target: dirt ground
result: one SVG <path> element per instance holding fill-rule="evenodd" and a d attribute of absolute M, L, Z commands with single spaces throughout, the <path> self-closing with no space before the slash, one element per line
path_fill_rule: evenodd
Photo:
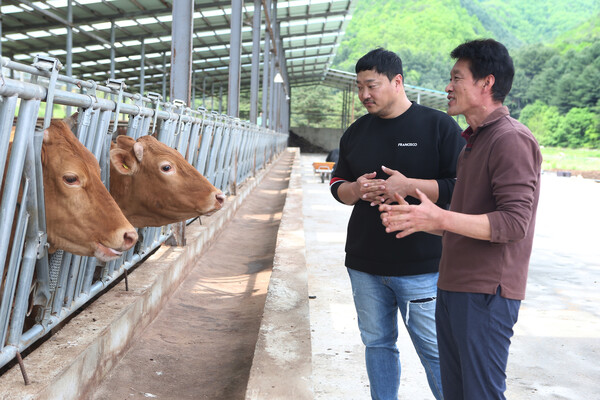
<path fill-rule="evenodd" d="M 293 158 L 292 153 L 286 152 L 246 199 L 233 218 L 216 237 L 208 250 L 199 258 L 196 266 L 169 300 L 167 305 L 143 333 L 94 394 L 93 400 L 143 399 L 150 398 L 181 400 L 186 399 L 236 400 L 244 398 L 273 262 L 277 233 L 285 200 Z"/>

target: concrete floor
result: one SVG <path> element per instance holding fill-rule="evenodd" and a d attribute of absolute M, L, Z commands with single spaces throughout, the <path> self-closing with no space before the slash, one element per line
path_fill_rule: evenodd
<path fill-rule="evenodd" d="M 283 200 L 287 191 L 301 192 L 302 206 L 297 208 L 303 222 L 308 290 L 312 355 L 312 380 L 310 384 L 315 399 L 340 400 L 369 399 L 369 389 L 364 364 L 364 350 L 359 336 L 347 273 L 343 265 L 346 225 L 352 208 L 336 202 L 330 195 L 328 186 L 312 171 L 312 161 L 324 161 L 325 154 L 304 154 L 301 158 L 301 182 L 287 188 L 291 159 L 288 153 L 276 162 L 273 169 L 247 199 L 205 254 L 198 258 L 198 265 L 165 306 L 163 315 L 180 315 L 175 320 L 159 316 L 135 342 L 132 348 L 95 392 L 93 399 L 180 399 L 184 398 L 243 399 L 250 368 L 270 271 Z M 506 396 L 511 400 L 534 399 L 581 400 L 600 399 L 600 269 L 599 212 L 600 182 L 575 178 L 559 178 L 552 174 L 544 174 L 526 299 L 522 305 L 510 352 Z M 399 347 L 402 363 L 400 398 L 413 400 L 432 399 L 423 370 L 405 331 L 400 329 Z M 0 399 L 16 399 L 19 384 L 1 386 L 8 373 L 0 381 Z M 65 338 L 68 347 L 47 357 L 70 356 L 72 335 Z M 113 302 L 107 306 L 119 310 L 122 289 L 116 286 Z M 35 357 L 25 359 L 32 368 Z M 245 240 L 256 246 L 242 247 Z M 32 371 L 34 379 L 43 372 Z M 143 283 L 132 275 L 131 282 Z M 70 330 L 66 328 L 61 333 L 64 337 Z M 96 303 L 109 302 L 104 298 Z"/>
<path fill-rule="evenodd" d="M 597 228 L 600 224 L 600 215 L 597 204 L 600 194 L 600 183 L 576 178 L 559 178 L 552 174 L 544 174 L 529 278 L 527 299 L 523 301 L 510 352 L 506 396 L 512 400 L 539 399 L 576 400 L 599 399 L 600 363 L 600 254 Z M 369 398 L 369 386 L 364 364 L 364 348 L 360 340 L 347 272 L 343 266 L 346 225 L 352 209 L 335 201 L 330 195 L 328 186 L 313 172 L 312 161 L 323 161 L 325 154 L 304 154 L 301 158 L 301 188 L 290 186 L 289 190 L 302 190 L 302 220 L 304 227 L 305 255 L 308 283 L 312 356 L 312 389 L 316 400 L 360 400 Z M 240 346 L 225 359 L 226 353 L 218 360 L 210 354 L 199 352 L 190 358 L 202 385 L 196 385 L 198 398 L 225 399 L 243 398 L 243 389 L 231 387 L 231 377 L 241 386 L 250 367 L 246 351 Z M 405 330 L 401 328 L 398 344 L 403 363 L 399 399 L 422 400 L 433 399 L 422 367 Z M 134 382 L 115 380 L 115 373 L 96 394 L 95 399 L 105 398 L 112 381 L 124 386 L 119 398 L 139 398 L 141 393 L 152 393 L 163 399 L 179 398 L 172 391 L 162 392 L 156 387 L 146 392 L 140 384 L 143 380 L 139 377 Z M 231 323 L 228 313 L 220 316 L 216 314 L 194 329 L 208 332 L 218 329 L 224 342 L 238 342 L 239 329 L 218 328 Z M 278 207 L 272 210 L 249 209 L 250 215 L 262 215 L 261 220 L 276 221 L 279 214 Z M 218 259 L 234 249 L 230 246 L 217 246 L 204 256 Z M 218 241 L 225 241 L 237 227 L 235 218 L 221 235 Z M 252 286 L 254 291 L 265 292 L 266 280 L 257 278 Z M 256 193 L 281 193 L 281 189 L 258 186 Z M 130 367 L 141 362 L 140 356 L 127 355 Z M 184 282 L 177 298 L 185 299 L 188 282 Z M 263 202 L 261 198 L 249 196 L 247 206 Z M 169 324 L 167 319 L 155 334 L 160 335 Z M 248 220 L 242 206 L 237 217 Z M 274 241 L 274 230 L 262 232 L 273 237 L 266 242 Z M 249 320 L 245 326 L 258 328 Z M 154 375 L 153 381 L 157 383 L 162 379 Z M 139 390 L 134 394 L 129 389 L 133 387 Z M 211 340 L 218 342 L 218 335 Z"/>
<path fill-rule="evenodd" d="M 364 347 L 360 339 L 348 275 L 344 263 L 344 250 L 347 223 L 353 208 L 338 202 L 331 196 L 328 183 L 321 183 L 321 178 L 313 173 L 312 161 L 324 161 L 324 155 L 307 154 L 302 156 L 303 209 L 306 247 L 306 262 L 309 275 L 309 295 L 317 297 L 310 300 L 310 315 L 313 361 L 313 380 L 315 399 L 340 400 L 365 399 L 370 398 L 369 382 L 367 377 L 364 360 Z M 428 387 L 424 371 L 416 354 L 405 329 L 400 329 L 399 347 L 401 355 L 402 367 L 400 398 L 414 400 L 433 399 Z"/>
<path fill-rule="evenodd" d="M 506 395 L 508 399 L 562 399 L 569 400 L 600 399 L 600 237 L 598 230 L 600 215 L 598 204 L 600 197 L 600 183 L 585 179 L 557 177 L 553 174 L 544 174 L 542 180 L 542 188 L 526 299 L 522 304 L 510 351 Z M 331 197 L 327 184 L 322 184 L 319 177 L 312 173 L 312 161 L 324 161 L 325 155 L 307 154 L 302 156 L 303 178 L 303 205 L 307 266 L 309 273 L 309 293 L 317 297 L 310 302 L 313 355 L 314 390 L 316 399 L 369 399 L 368 382 L 364 366 L 364 350 L 360 341 L 347 273 L 343 267 L 345 231 L 351 208 L 338 203 Z M 404 330 L 400 329 L 399 346 L 402 364 L 400 398 L 416 400 L 433 398 L 428 388 L 423 370 Z"/>
<path fill-rule="evenodd" d="M 566 399 L 571 400 L 600 399 L 600 236 L 597 231 L 600 224 L 600 183 L 587 179 L 558 177 L 551 173 L 543 175 L 541 193 L 536 226 L 536 233 L 530 266 L 526 299 L 522 303 L 509 358 L 507 399 Z"/>
<path fill-rule="evenodd" d="M 227 400 L 244 398 L 272 267 L 277 235 L 286 194 L 291 167 L 294 157 L 293 153 L 285 152 L 275 163 L 263 180 L 249 195 L 206 252 L 197 258 L 195 266 L 163 308 L 156 318 L 143 332 L 94 393 L 93 400 L 122 400 L 152 398 L 175 400 Z"/>

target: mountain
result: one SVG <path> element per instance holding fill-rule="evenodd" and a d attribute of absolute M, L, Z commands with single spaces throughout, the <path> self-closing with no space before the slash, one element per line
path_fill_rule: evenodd
<path fill-rule="evenodd" d="M 512 115 L 527 124 L 542 145 L 596 148 L 600 147 L 600 91 L 597 86 L 600 81 L 600 0 L 356 0 L 355 10 L 331 67 L 352 72 L 357 59 L 372 49 L 382 47 L 398 53 L 403 61 L 405 83 L 443 91 L 449 78 L 449 72 L 454 62 L 449 56 L 450 51 L 464 41 L 480 38 L 493 38 L 503 43 L 510 51 L 516 70 L 512 89 L 505 102 Z"/>
<path fill-rule="evenodd" d="M 591 15 L 597 14 L 600 10 L 600 2 L 593 0 L 563 1 L 531 0 L 524 1 L 505 0 L 460 0 L 461 5 L 472 15 L 477 17 L 487 29 L 493 33 L 493 37 L 505 44 L 510 50 L 514 50 L 524 45 L 539 43 L 551 43 L 565 32 L 572 31 L 589 19 Z"/>
<path fill-rule="evenodd" d="M 403 60 L 406 83 L 443 91 L 445 79 L 448 75 L 451 63 L 449 51 L 468 38 L 490 36 L 490 32 L 486 30 L 478 19 L 468 14 L 467 10 L 463 8 L 458 0 L 435 0 L 423 1 L 401 0 L 357 0 L 356 6 L 333 63 L 334 68 L 352 72 L 357 59 L 373 48 L 383 47 L 399 54 Z"/>
<path fill-rule="evenodd" d="M 334 68 L 353 72 L 355 61 L 374 47 L 383 47 L 400 54 L 404 64 L 406 83 L 443 91 L 453 62 L 448 53 L 462 42 L 476 38 L 491 37 L 503 42 L 512 53 L 523 46 L 535 44 L 550 44 L 558 41 L 565 43 L 576 38 L 575 34 L 587 37 L 586 31 L 597 31 L 600 0 L 526 0 L 356 0 L 355 9 L 333 63 Z"/>

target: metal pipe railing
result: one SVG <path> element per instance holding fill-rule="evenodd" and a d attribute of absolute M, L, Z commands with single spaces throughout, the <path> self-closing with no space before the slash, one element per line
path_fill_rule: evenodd
<path fill-rule="evenodd" d="M 1 56 L 1 68 L 22 72 L 29 75 L 29 81 L 6 78 L 0 68 L 0 174 L 4 176 L 0 202 L 0 270 L 2 277 L 0 300 L 0 368 L 99 293 L 146 257 L 172 235 L 171 226 L 138 229 L 141 241 L 117 260 L 105 264 L 92 257 L 84 257 L 60 251 L 49 256 L 47 251 L 42 169 L 40 158 L 43 132 L 36 128 L 40 108 L 45 109 L 44 124 L 48 124 L 53 105 L 79 107 L 76 137 L 99 159 L 102 182 L 109 188 L 110 141 L 120 132 L 137 139 L 142 135 L 155 134 L 160 141 L 176 149 L 216 187 L 228 195 L 287 147 L 287 135 L 200 108 L 195 111 L 179 101 L 163 102 L 159 95 L 151 93 L 146 97 L 138 93 L 129 93 L 121 80 L 109 79 L 105 84 L 73 78 L 58 73 L 59 63 L 51 58 L 37 59 L 33 66 L 21 64 Z M 119 122 L 120 115 L 127 119 L 126 132 L 121 132 Z M 63 90 L 68 85 L 78 88 L 78 92 Z M 12 144 L 11 137 L 15 115 L 17 119 Z M 34 305 L 34 316 L 25 316 Z"/>

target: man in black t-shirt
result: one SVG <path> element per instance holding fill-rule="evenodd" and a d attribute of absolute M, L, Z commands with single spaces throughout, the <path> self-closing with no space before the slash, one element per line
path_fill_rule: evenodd
<path fill-rule="evenodd" d="M 380 220 L 379 204 L 394 202 L 394 192 L 399 194 L 409 203 L 418 203 L 416 188 L 426 194 L 428 198 L 442 207 L 448 207 L 455 182 L 457 157 L 464 144 L 458 124 L 444 113 L 410 102 L 405 93 L 401 60 L 396 54 L 382 49 L 375 49 L 361 58 L 356 65 L 358 96 L 368 112 L 349 127 L 340 140 L 340 156 L 330 183 L 331 192 L 338 201 L 354 206 L 348 226 L 345 263 L 350 277 L 362 340 L 365 345 L 366 364 L 373 399 L 397 399 L 400 379 L 400 360 L 396 344 L 398 332 L 398 309 L 426 372 L 430 387 L 436 399 L 442 399 L 435 321 L 435 311 L 438 269 L 441 252 L 441 238 L 425 233 L 414 234 L 400 241 L 386 231 Z"/>

